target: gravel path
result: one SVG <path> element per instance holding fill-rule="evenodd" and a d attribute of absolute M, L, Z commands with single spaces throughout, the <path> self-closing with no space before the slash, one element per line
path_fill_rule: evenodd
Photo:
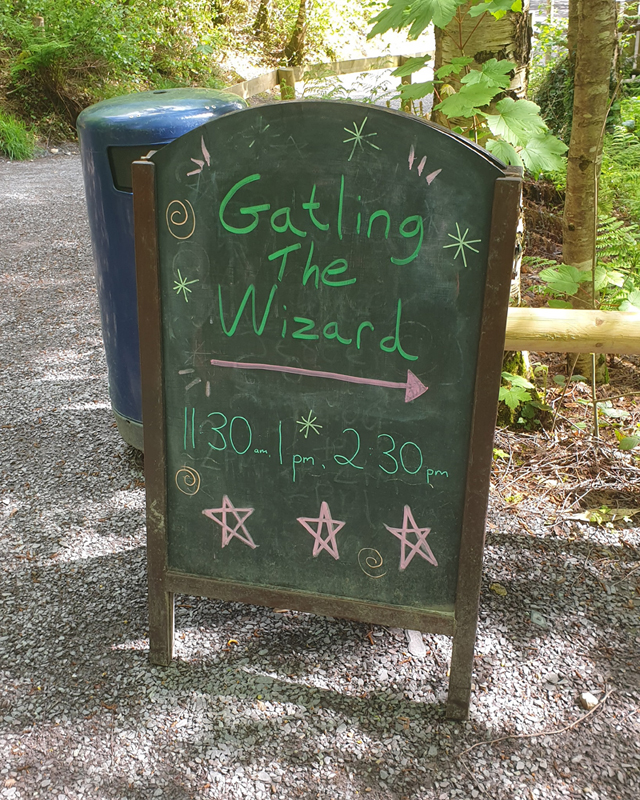
<path fill-rule="evenodd" d="M 120 440 L 110 414 L 79 157 L 61 153 L 29 163 L 0 163 L 0 533 L 0 798 L 168 798 L 256 798 L 405 798 L 412 800 L 479 797 L 532 800 L 563 797 L 636 800 L 640 795 L 639 643 L 640 530 L 598 527 L 552 520 L 554 509 L 531 498 L 512 507 L 495 492 L 492 498 L 471 715 L 468 724 L 447 723 L 443 714 L 451 640 L 433 635 L 411 645 L 404 631 L 182 596 L 177 599 L 177 659 L 167 670 L 147 662 L 144 495 L 141 457 Z M 602 701 L 585 720 L 577 697 L 588 690 Z"/>

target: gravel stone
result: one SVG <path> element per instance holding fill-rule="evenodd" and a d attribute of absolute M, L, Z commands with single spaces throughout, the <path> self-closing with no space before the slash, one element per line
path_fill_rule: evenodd
<path fill-rule="evenodd" d="M 146 596 L 144 475 L 142 457 L 119 438 L 111 413 L 78 151 L 66 146 L 57 153 L 29 163 L 0 163 L 0 531 L 0 800 L 42 798 L 102 800 L 231 800 L 269 798 L 316 800 L 430 800 L 444 798 L 637 800 L 640 795 L 639 529 L 572 523 L 570 536 L 556 522 L 558 511 L 542 491 L 514 506 L 491 494 L 469 723 L 451 723 L 443 717 L 452 644 L 448 637 L 419 634 L 422 655 L 414 654 L 403 630 L 185 596 L 177 597 L 176 658 L 168 669 L 149 665 Z M 586 719 L 575 698 L 588 691 L 599 695 L 599 705 Z M 492 583 L 506 587 L 504 597 L 489 590 Z M 548 628 L 535 624 L 533 611 L 548 621 Z"/>
<path fill-rule="evenodd" d="M 579 699 L 580 704 L 583 708 L 587 710 L 591 710 L 598 705 L 598 698 L 589 692 L 584 692 L 580 694 Z"/>

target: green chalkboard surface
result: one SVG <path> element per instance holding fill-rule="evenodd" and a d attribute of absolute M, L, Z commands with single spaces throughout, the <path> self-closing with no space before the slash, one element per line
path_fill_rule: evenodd
<path fill-rule="evenodd" d="M 514 239 L 518 181 L 486 152 L 450 132 L 401 113 L 352 103 L 293 102 L 248 109 L 221 117 L 179 138 L 134 170 L 141 333 L 146 458 L 153 449 L 148 489 L 153 574 L 174 576 L 162 589 L 219 592 L 211 586 L 259 587 L 272 598 L 323 597 L 346 603 L 340 612 L 371 619 L 365 607 L 423 611 L 453 620 L 440 629 L 457 631 L 460 590 L 469 584 L 471 647 L 474 633 L 491 449 Z M 201 579 L 198 585 L 181 581 L 180 575 Z M 239 594 L 261 603 L 267 595 Z"/>
<path fill-rule="evenodd" d="M 494 181 L 504 173 L 497 163 L 459 139 L 395 113 L 350 104 L 300 103 L 269 106 L 222 117 L 184 136 L 156 154 L 165 383 L 170 569 L 245 582 L 453 612 L 476 363 L 489 240 Z"/>

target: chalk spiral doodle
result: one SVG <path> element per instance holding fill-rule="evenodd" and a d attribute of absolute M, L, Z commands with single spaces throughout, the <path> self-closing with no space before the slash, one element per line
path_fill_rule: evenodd
<path fill-rule="evenodd" d="M 195 213 L 193 207 L 189 201 L 172 200 L 168 205 L 166 211 L 166 219 L 168 230 L 174 238 L 181 240 L 185 240 L 191 237 L 195 230 L 196 222 Z M 188 230 L 189 232 L 185 235 L 179 235 Z"/>
<path fill-rule="evenodd" d="M 187 466 L 185 466 L 178 470 L 175 476 L 176 487 L 183 493 L 189 496 L 196 495 L 200 488 L 200 476 L 198 472 L 192 468 Z"/>
<path fill-rule="evenodd" d="M 379 551 L 373 548 L 362 548 L 358 554 L 358 563 L 363 572 L 369 577 L 377 580 L 387 574 L 386 569 L 383 573 L 373 574 L 366 570 L 380 570 L 383 566 L 383 558 Z M 368 553 L 371 555 L 362 555 Z"/>

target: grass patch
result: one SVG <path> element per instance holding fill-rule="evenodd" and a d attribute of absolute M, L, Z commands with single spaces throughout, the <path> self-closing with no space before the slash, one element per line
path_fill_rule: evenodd
<path fill-rule="evenodd" d="M 35 150 L 35 137 L 27 128 L 23 122 L 11 115 L 1 110 L 0 111 L 0 154 L 4 155 L 13 160 L 24 160 L 32 158 Z"/>

